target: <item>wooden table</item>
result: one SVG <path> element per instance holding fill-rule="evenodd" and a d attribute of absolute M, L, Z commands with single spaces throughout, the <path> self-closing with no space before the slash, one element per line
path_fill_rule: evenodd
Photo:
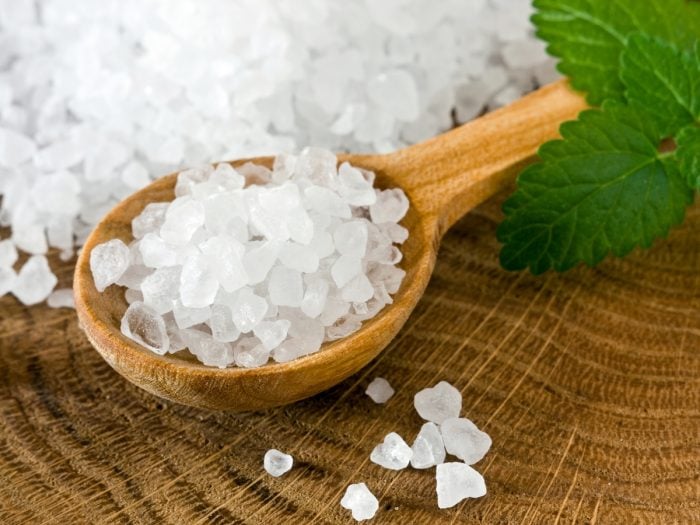
<path fill-rule="evenodd" d="M 234 414 L 208 412 L 163 402 L 129 384 L 109 368 L 83 337 L 72 310 L 22 307 L 11 296 L 0 300 L 0 508 L 3 523 L 266 523 L 353 523 L 338 503 L 347 484 L 364 481 L 380 499 L 380 510 L 372 523 L 700 523 L 700 206 L 694 207 L 686 224 L 649 252 L 560 275 L 509 274 L 499 269 L 494 231 L 500 216 L 498 199 L 474 211 L 446 236 L 431 286 L 400 337 L 364 371 L 314 399 L 264 413 Z M 434 471 L 387 471 L 368 461 L 370 451 L 388 432 L 397 431 L 411 442 L 421 423 L 411 404 L 415 392 L 440 380 L 450 381 L 464 392 L 464 413 L 493 436 L 493 449 L 477 467 L 485 475 L 489 492 L 484 499 L 467 501 L 450 510 L 437 509 Z M 294 455 L 296 468 L 278 480 L 262 470 L 262 454 L 273 446 Z M 363 390 L 374 376 L 386 377 L 398 391 L 386 406 L 374 405 Z M 70 284 L 72 267 L 64 263 L 59 270 L 62 285 Z"/>

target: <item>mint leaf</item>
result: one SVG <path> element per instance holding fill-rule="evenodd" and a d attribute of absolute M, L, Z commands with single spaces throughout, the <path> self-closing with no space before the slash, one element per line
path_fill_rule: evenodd
<path fill-rule="evenodd" d="M 649 247 L 657 237 L 666 235 L 670 227 L 682 221 L 686 205 L 692 201 L 692 193 L 684 182 L 676 158 L 658 153 L 657 146 L 661 136 L 651 120 L 643 114 L 618 103 L 606 102 L 601 110 L 583 111 L 578 120 L 564 124 L 561 129 L 563 139 L 547 143 L 539 150 L 543 162 L 525 170 L 518 179 L 519 188 L 503 207 L 507 217 L 498 229 L 498 239 L 505 244 L 501 253 L 501 264 L 508 270 L 518 270 L 529 267 L 536 275 L 552 268 L 562 272 L 582 262 L 595 265 L 611 252 L 617 256 L 624 256 L 636 246 Z"/>
<path fill-rule="evenodd" d="M 700 190 L 700 128 L 694 127 L 686 127 L 678 135 L 676 141 L 678 148 L 676 154 L 679 164 L 681 172 L 688 185 L 692 188 Z"/>
<path fill-rule="evenodd" d="M 635 34 L 630 36 L 621 60 L 621 78 L 626 87 L 626 95 L 630 104 L 650 114 L 658 126 L 663 136 L 672 136 L 685 126 L 700 120 L 700 43 L 696 52 L 683 52 L 667 42 L 641 34 Z"/>
<path fill-rule="evenodd" d="M 548 43 L 548 52 L 561 60 L 558 69 L 570 78 L 574 88 L 587 93 L 589 104 L 599 105 L 606 99 L 624 100 L 624 86 L 619 78 L 620 56 L 626 43 L 628 35 L 634 32 L 641 32 L 673 42 L 682 49 L 690 49 L 700 36 L 700 2 L 686 2 L 682 0 L 534 0 L 537 13 L 532 17 L 537 29 L 537 35 Z"/>

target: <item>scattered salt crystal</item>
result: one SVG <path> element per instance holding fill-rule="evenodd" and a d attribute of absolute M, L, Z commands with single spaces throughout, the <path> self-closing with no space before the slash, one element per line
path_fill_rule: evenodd
<path fill-rule="evenodd" d="M 64 307 L 69 308 L 75 308 L 74 296 L 73 295 L 73 290 L 69 288 L 61 289 L 55 290 L 48 296 L 47 301 L 48 306 L 52 308 L 60 308 Z"/>
<path fill-rule="evenodd" d="M 141 302 L 133 302 L 127 309 L 121 321 L 121 332 L 127 337 L 146 347 L 148 349 L 158 354 L 163 355 L 169 351 L 169 339 L 163 318 L 153 309 Z"/>
<path fill-rule="evenodd" d="M 435 423 L 429 422 L 423 425 L 412 446 L 413 456 L 411 460 L 411 467 L 418 469 L 425 469 L 443 463 L 446 455 L 444 443 L 438 426 Z"/>
<path fill-rule="evenodd" d="M 264 467 L 267 473 L 275 477 L 280 477 L 291 469 L 293 465 L 293 460 L 292 456 L 275 449 L 269 449 L 264 456 Z"/>
<path fill-rule="evenodd" d="M 15 286 L 17 278 L 16 272 L 11 268 L 4 267 L 0 267 L 0 296 L 10 292 Z"/>
<path fill-rule="evenodd" d="M 481 460 L 491 447 L 492 441 L 488 434 L 478 429 L 476 425 L 468 419 L 464 418 L 449 418 L 441 422 L 440 429 L 447 452 L 456 456 L 468 464 L 473 464 Z"/>
<path fill-rule="evenodd" d="M 414 404 L 417 412 L 425 420 L 440 424 L 447 419 L 458 417 L 462 404 L 462 398 L 460 392 L 454 387 L 445 381 L 441 381 L 435 387 L 423 389 L 414 396 Z"/>
<path fill-rule="evenodd" d="M 377 377 L 369 384 L 365 392 L 375 403 L 382 404 L 386 403 L 394 394 L 394 390 L 386 379 L 379 377 Z"/>
<path fill-rule="evenodd" d="M 90 265 L 97 290 L 101 292 L 108 286 L 117 282 L 129 265 L 130 259 L 130 255 L 129 248 L 120 239 L 114 239 L 93 247 L 90 256 Z"/>
<path fill-rule="evenodd" d="M 379 503 L 376 497 L 370 492 L 365 483 L 350 484 L 341 500 L 342 507 L 346 509 L 351 510 L 353 519 L 357 521 L 361 521 L 370 519 L 374 517 L 379 507 Z"/>
<path fill-rule="evenodd" d="M 450 462 L 437 465 L 436 474 L 438 503 L 438 507 L 442 509 L 452 507 L 467 498 L 478 498 L 486 495 L 486 486 L 482 475 L 471 467 L 463 463 L 455 462 Z"/>
<path fill-rule="evenodd" d="M 9 239 L 5 239 L 7 240 L 0 241 L 0 268 L 9 268 L 14 265 L 18 258 L 18 254 L 14 243 Z"/>
<path fill-rule="evenodd" d="M 14 168 L 31 159 L 36 150 L 36 145 L 31 139 L 22 134 L 10 129 L 0 127 L 0 166 L 8 168 Z"/>
<path fill-rule="evenodd" d="M 408 466 L 413 454 L 411 449 L 401 437 L 396 432 L 391 432 L 385 437 L 383 442 L 375 447 L 370 456 L 371 461 L 385 468 L 393 470 L 401 470 Z"/>
<path fill-rule="evenodd" d="M 48 249 L 47 239 L 44 226 L 36 224 L 13 228 L 12 239 L 17 248 L 31 254 L 45 254 Z"/>

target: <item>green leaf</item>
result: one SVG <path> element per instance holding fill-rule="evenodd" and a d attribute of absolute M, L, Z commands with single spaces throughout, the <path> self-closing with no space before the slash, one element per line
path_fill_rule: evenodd
<path fill-rule="evenodd" d="M 700 120 L 700 43 L 696 52 L 683 52 L 667 42 L 641 34 L 635 34 L 630 36 L 621 60 L 621 78 L 626 87 L 626 95 L 629 103 L 639 109 L 647 112 L 654 120 L 663 136 L 672 136 L 685 126 Z"/>
<path fill-rule="evenodd" d="M 624 256 L 636 246 L 649 247 L 657 237 L 666 235 L 670 227 L 683 221 L 685 206 L 692 201 L 692 194 L 682 178 L 675 157 L 658 153 L 657 145 L 661 137 L 654 125 L 645 115 L 618 103 L 606 102 L 601 110 L 590 110 L 582 113 L 578 120 L 564 124 L 561 129 L 563 140 L 548 142 L 540 148 L 542 162 L 527 169 L 518 178 L 518 191 L 503 205 L 506 216 L 498 231 L 499 240 L 505 244 L 501 252 L 501 263 L 505 269 L 518 270 L 528 267 L 537 275 L 551 268 L 564 272 L 581 262 L 596 265 L 611 252 L 617 256 Z"/>
<path fill-rule="evenodd" d="M 678 135 L 676 141 L 678 148 L 676 154 L 682 175 L 690 187 L 696 189 L 700 190 L 700 128 L 694 127 L 686 127 Z"/>
<path fill-rule="evenodd" d="M 687 2 L 683 0 L 534 0 L 537 12 L 532 19 L 537 28 L 537 35 L 548 43 L 548 52 L 561 60 L 558 69 L 570 78 L 574 88 L 587 93 L 589 104 L 599 105 L 606 99 L 624 100 L 624 87 L 619 77 L 620 57 L 629 35 L 634 32 L 640 32 L 672 42 L 682 49 L 690 49 L 700 36 L 700 2 Z"/>

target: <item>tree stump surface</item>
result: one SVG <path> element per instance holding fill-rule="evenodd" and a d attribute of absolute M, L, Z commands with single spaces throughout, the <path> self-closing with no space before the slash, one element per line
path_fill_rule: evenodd
<path fill-rule="evenodd" d="M 595 269 L 579 268 L 567 274 L 512 274 L 499 269 L 495 233 L 502 196 L 476 209 L 445 235 L 432 283 L 400 336 L 367 368 L 331 390 L 306 401 L 261 413 L 236 414 L 204 411 L 162 401 L 133 386 L 110 369 L 82 335 L 73 310 L 22 306 L 11 296 L 0 300 L 0 522 L 5 523 L 152 523 L 205 524 L 355 523 L 339 503 L 347 484 L 365 482 L 381 502 L 373 523 L 700 523 L 700 206 L 692 207 L 685 225 L 647 252 L 636 252 L 624 260 L 610 259 Z M 368 461 L 371 449 L 393 430 L 411 443 L 422 423 L 412 406 L 414 393 L 441 380 L 449 381 L 464 393 L 463 413 L 493 437 L 493 449 L 476 467 L 486 478 L 488 496 L 445 510 L 437 509 L 434 470 L 388 471 Z M 281 478 L 271 478 L 262 468 L 263 453 L 273 447 L 294 455 L 294 469 Z M 398 392 L 385 406 L 374 404 L 363 391 L 376 375 L 388 379 Z M 72 264 L 53 261 L 62 286 L 71 285 Z"/>

